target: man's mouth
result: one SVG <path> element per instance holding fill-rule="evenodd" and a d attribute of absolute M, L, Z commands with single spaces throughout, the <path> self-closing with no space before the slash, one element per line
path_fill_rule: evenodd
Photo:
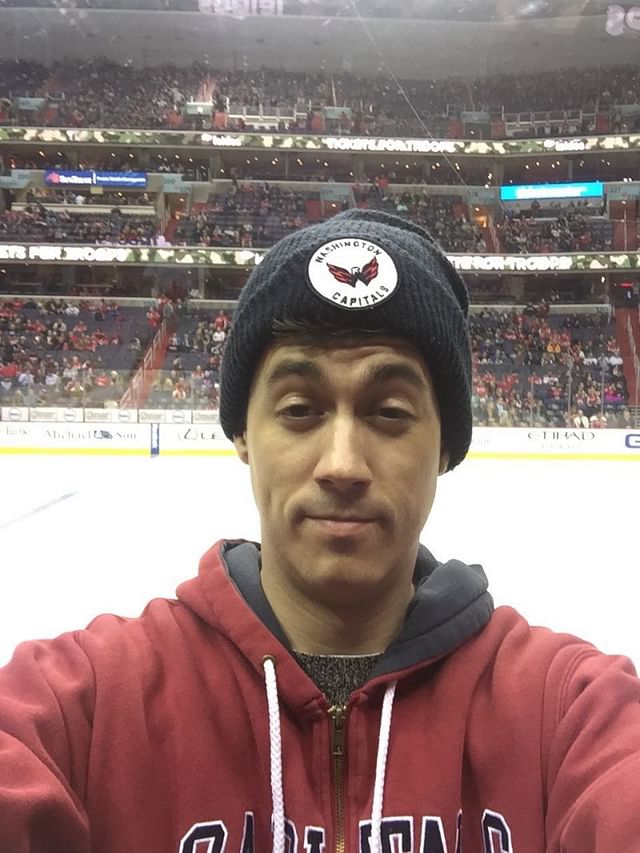
<path fill-rule="evenodd" d="M 360 535 L 369 531 L 375 522 L 375 518 L 369 518 L 357 516 L 328 516 L 316 517 L 307 517 L 310 522 L 322 532 L 330 536 L 345 537 Z"/>

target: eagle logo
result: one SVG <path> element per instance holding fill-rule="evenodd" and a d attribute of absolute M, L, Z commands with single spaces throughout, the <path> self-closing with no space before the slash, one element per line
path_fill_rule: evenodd
<path fill-rule="evenodd" d="M 327 263 L 328 269 L 337 281 L 355 288 L 358 281 L 362 281 L 365 285 L 369 285 L 371 281 L 377 277 L 379 269 L 377 258 L 375 256 L 361 268 L 357 266 L 351 267 L 351 270 Z"/>

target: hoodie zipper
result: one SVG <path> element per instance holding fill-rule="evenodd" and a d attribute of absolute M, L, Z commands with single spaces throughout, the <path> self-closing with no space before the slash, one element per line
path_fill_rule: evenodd
<path fill-rule="evenodd" d="M 331 747 L 334 777 L 335 811 L 336 818 L 335 853 L 345 853 L 344 802 L 344 772 L 345 750 L 345 731 L 346 705 L 335 705 L 327 710 L 332 722 Z"/>

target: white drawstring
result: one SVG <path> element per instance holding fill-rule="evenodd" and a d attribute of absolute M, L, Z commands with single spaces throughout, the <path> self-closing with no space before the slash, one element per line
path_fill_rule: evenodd
<path fill-rule="evenodd" d="M 394 698 L 397 682 L 393 682 L 386 689 L 383 701 L 379 734 L 373 798 L 371 824 L 370 853 L 381 853 L 381 828 L 384 796 L 385 776 L 390 733 L 391 720 Z"/>
<path fill-rule="evenodd" d="M 270 768 L 273 822 L 273 853 L 285 853 L 285 818 L 282 764 L 282 746 L 276 674 L 274 660 L 270 657 L 265 657 L 263 661 L 269 718 L 270 754 Z M 381 832 L 386 766 L 389 745 L 392 711 L 397 682 L 393 682 L 386 689 L 383 701 L 379 734 L 372 809 L 371 828 L 370 853 L 381 853 Z"/>
<path fill-rule="evenodd" d="M 282 747 L 276 674 L 274 662 L 271 657 L 266 657 L 263 661 L 263 669 L 264 667 L 269 720 L 271 781 L 273 834 L 273 853 L 285 853 L 285 818 L 282 767 Z"/>

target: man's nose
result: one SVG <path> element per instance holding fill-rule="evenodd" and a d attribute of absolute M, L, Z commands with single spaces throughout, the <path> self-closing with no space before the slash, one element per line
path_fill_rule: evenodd
<path fill-rule="evenodd" d="M 372 482 L 372 473 L 368 463 L 364 437 L 354 417 L 336 415 L 325 427 L 322 435 L 320 452 L 314 473 L 314 478 L 320 485 L 344 492 L 356 489 L 365 489 Z"/>

